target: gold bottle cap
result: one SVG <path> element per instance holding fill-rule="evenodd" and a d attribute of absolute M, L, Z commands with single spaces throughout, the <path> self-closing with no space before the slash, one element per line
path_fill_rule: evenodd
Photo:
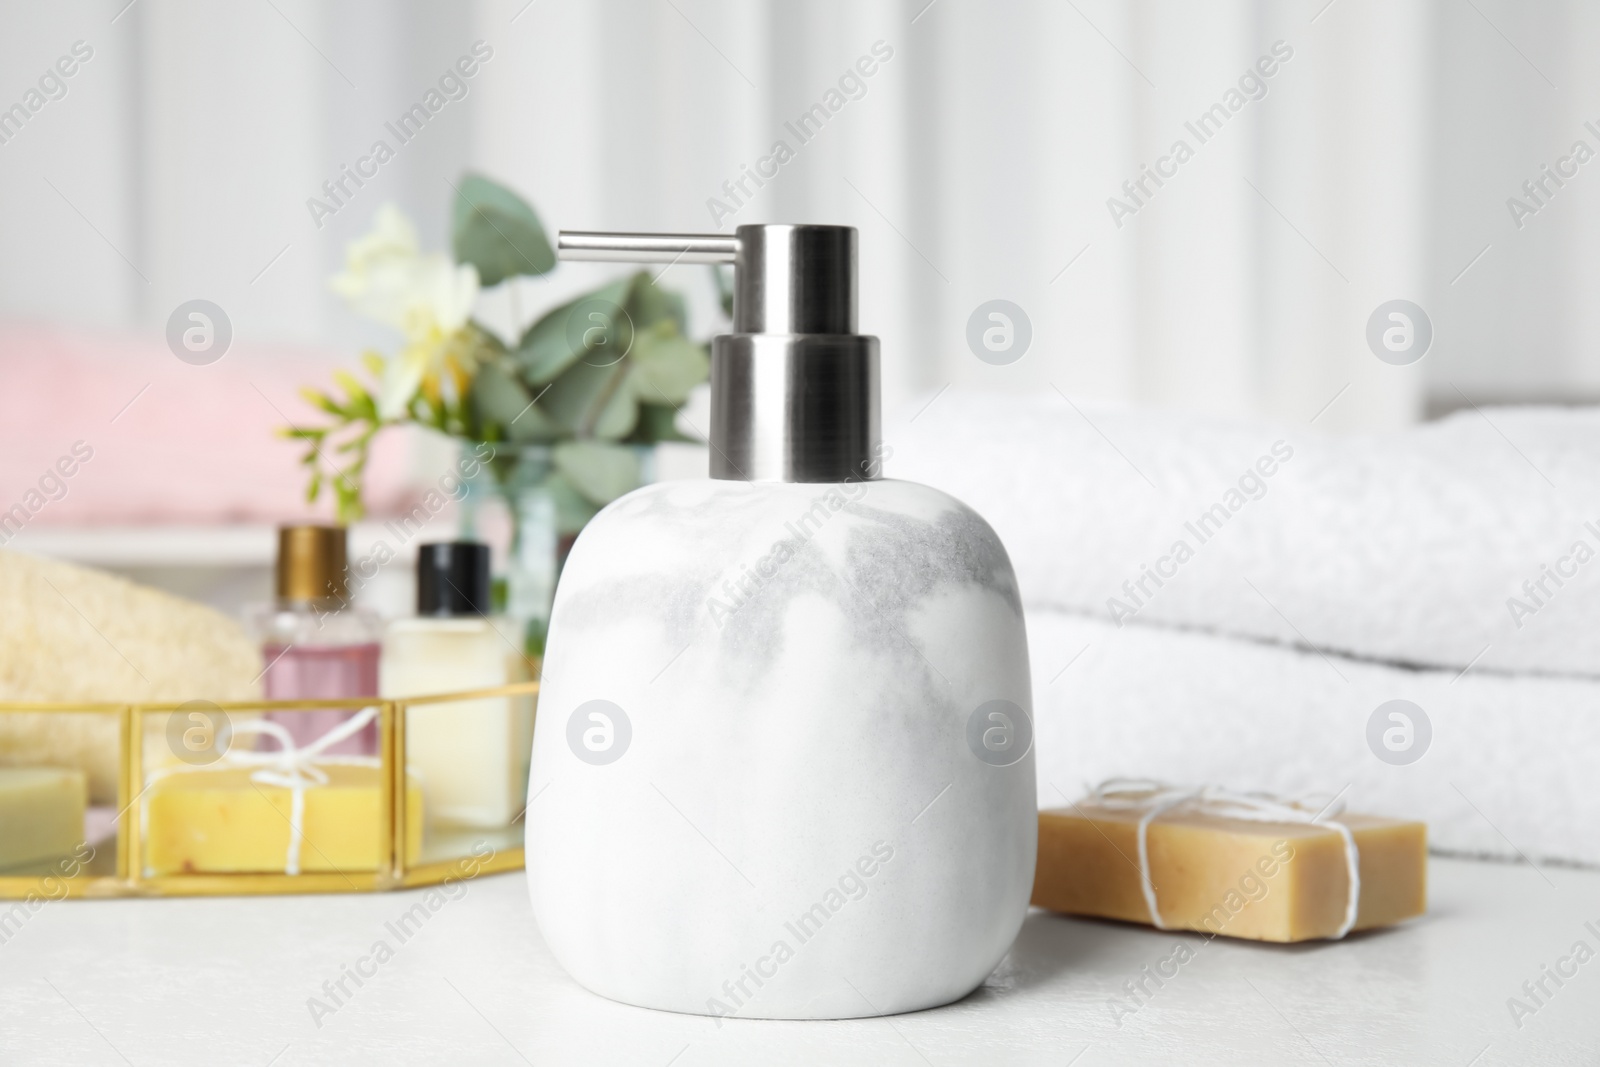
<path fill-rule="evenodd" d="M 281 526 L 278 532 L 278 551 L 275 574 L 276 594 L 279 600 L 298 601 L 345 600 L 347 590 L 347 530 L 343 526 L 309 525 Z"/>

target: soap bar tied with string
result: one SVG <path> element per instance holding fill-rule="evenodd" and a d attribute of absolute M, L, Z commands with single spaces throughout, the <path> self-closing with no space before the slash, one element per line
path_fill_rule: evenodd
<path fill-rule="evenodd" d="M 1032 903 L 1051 910 L 1248 939 L 1281 942 L 1342 938 L 1350 932 L 1386 926 L 1422 913 L 1426 907 L 1426 826 L 1419 822 L 1347 813 L 1340 798 L 1282 798 L 1266 794 L 1233 792 L 1216 786 L 1175 786 L 1147 780 L 1115 779 L 1101 784 L 1068 808 L 1040 811 L 1038 858 Z"/>
<path fill-rule="evenodd" d="M 326 751 L 367 728 L 377 715 L 377 708 L 369 706 L 307 745 L 298 747 L 290 730 L 277 721 L 248 720 L 233 725 L 234 743 L 219 760 L 206 766 L 172 765 L 151 771 L 142 807 L 147 875 L 195 874 L 351 872 L 375 870 L 380 862 L 382 762 L 375 756 L 327 756 Z M 423 806 L 421 786 L 415 775 L 407 775 L 407 855 L 420 855 Z M 247 746 L 252 735 L 270 738 L 278 747 L 260 751 Z"/>

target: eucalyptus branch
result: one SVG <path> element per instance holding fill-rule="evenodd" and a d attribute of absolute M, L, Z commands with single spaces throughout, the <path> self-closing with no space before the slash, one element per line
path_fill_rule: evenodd
<path fill-rule="evenodd" d="M 641 271 L 607 283 L 524 324 L 519 336 L 502 339 L 469 315 L 479 293 L 509 283 L 516 299 L 515 278 L 549 273 L 557 261 L 537 215 L 523 197 L 481 176 L 467 174 L 458 187 L 453 210 L 452 261 L 423 253 L 414 228 L 392 204 L 380 207 L 371 236 L 351 244 L 344 272 L 332 280 L 335 289 L 356 307 L 406 334 L 406 348 L 388 357 L 364 354 L 365 380 L 338 371 L 333 389 L 304 389 L 303 396 L 325 417 L 320 425 L 290 427 L 281 432 L 303 444 L 307 502 L 332 494 L 339 521 L 349 523 L 366 516 L 366 477 L 372 442 L 389 426 L 414 424 L 466 442 L 506 442 L 506 459 L 492 469 L 502 488 L 516 475 L 510 458 L 523 446 L 549 449 L 539 485 L 555 502 L 563 533 L 575 533 L 598 509 L 639 484 L 638 449 L 666 440 L 682 440 L 674 416 L 710 371 L 706 346 L 688 340 L 686 300 Z M 733 294 L 725 275 L 714 275 L 725 313 Z"/>

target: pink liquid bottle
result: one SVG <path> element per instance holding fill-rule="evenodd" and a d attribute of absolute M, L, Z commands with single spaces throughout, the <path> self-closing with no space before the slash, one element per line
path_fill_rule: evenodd
<path fill-rule="evenodd" d="M 347 590 L 347 531 L 343 526 L 295 525 L 279 528 L 274 603 L 257 613 L 254 623 L 262 644 L 264 697 L 269 700 L 309 700 L 377 696 L 380 623 L 373 616 L 350 605 Z M 286 727 L 297 746 L 308 746 L 357 712 L 349 710 L 331 709 L 305 712 L 270 712 L 265 718 Z M 378 729 L 375 721 L 351 737 L 324 750 L 331 755 L 375 755 L 378 750 Z"/>

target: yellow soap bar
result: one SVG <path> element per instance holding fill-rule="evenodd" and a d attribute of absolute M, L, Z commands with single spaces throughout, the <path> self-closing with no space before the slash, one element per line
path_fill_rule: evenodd
<path fill-rule="evenodd" d="M 1344 921 L 1349 894 L 1349 875 L 1343 835 L 1325 824 L 1256 822 L 1179 809 L 1161 814 L 1148 828 L 1149 873 L 1164 926 L 1263 941 L 1290 942 L 1335 936 Z M 1071 809 L 1040 811 L 1038 857 L 1032 903 L 1051 910 L 1148 924 L 1152 921 L 1139 879 L 1137 834 L 1140 812 L 1108 809 L 1084 802 Z M 1360 887 L 1355 930 L 1385 926 L 1422 913 L 1426 907 L 1426 828 L 1423 823 L 1347 813 L 1338 820 L 1350 828 L 1358 848 Z"/>
<path fill-rule="evenodd" d="M 155 779 L 143 798 L 145 866 L 150 874 L 284 872 L 291 839 L 292 789 L 251 780 L 251 768 L 209 768 L 168 774 Z M 318 764 L 330 781 L 305 787 L 299 856 L 300 872 L 373 871 L 379 859 L 381 769 L 371 764 Z M 422 798 L 419 783 L 411 777 L 406 792 L 407 857 L 420 854 L 422 826 Z"/>
<path fill-rule="evenodd" d="M 84 819 L 87 800 L 87 780 L 82 770 L 50 767 L 0 767 L 0 870 L 71 855 L 84 838 Z"/>

